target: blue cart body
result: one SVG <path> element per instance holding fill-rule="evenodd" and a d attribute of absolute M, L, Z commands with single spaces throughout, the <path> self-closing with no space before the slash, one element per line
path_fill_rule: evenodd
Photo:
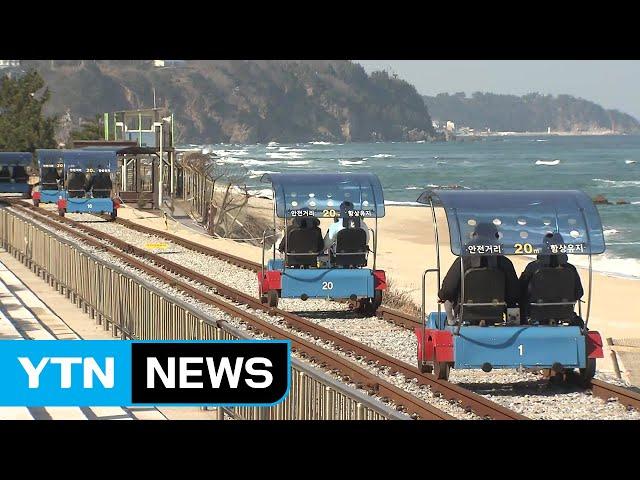
<path fill-rule="evenodd" d="M 354 295 L 358 298 L 370 298 L 374 296 L 374 279 L 373 270 L 366 268 L 353 269 L 347 268 L 323 268 L 303 269 L 285 268 L 282 274 L 281 281 L 282 289 L 280 298 L 300 298 L 303 294 L 310 298 L 339 299 L 347 299 Z M 283 270 L 283 260 L 278 259 L 268 261 L 267 269 L 271 271 Z"/>
<path fill-rule="evenodd" d="M 519 325 L 517 326 L 483 327 L 475 326 L 462 326 L 458 335 L 453 335 L 454 368 L 481 368 L 487 362 L 494 368 L 517 368 L 521 366 L 529 368 L 550 368 L 557 362 L 567 368 L 586 368 L 586 339 L 578 326 L 539 326 Z M 438 312 L 432 312 L 428 317 L 427 327 L 454 333 L 455 327 L 445 326 L 446 316 L 443 312 L 438 323 Z"/>

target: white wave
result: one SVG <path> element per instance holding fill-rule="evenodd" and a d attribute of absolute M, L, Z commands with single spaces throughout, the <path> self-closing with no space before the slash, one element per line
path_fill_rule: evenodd
<path fill-rule="evenodd" d="M 545 139 L 537 139 L 534 141 L 541 142 L 546 142 L 549 140 Z"/>
<path fill-rule="evenodd" d="M 607 236 L 608 235 L 614 235 L 621 232 L 618 231 L 620 230 L 614 229 L 605 229 L 607 230 L 603 230 L 603 234 Z"/>
<path fill-rule="evenodd" d="M 282 146 L 278 148 L 279 151 L 284 152 L 307 152 L 311 151 L 311 150 L 300 148 L 294 148 L 283 146 Z"/>
<path fill-rule="evenodd" d="M 534 163 L 537 165 L 543 165 L 554 166 L 560 164 L 560 160 L 558 159 L 554 159 L 556 160 L 538 160 Z"/>
<path fill-rule="evenodd" d="M 345 166 L 357 165 L 361 165 L 365 163 L 364 160 L 339 160 L 340 165 Z"/>
<path fill-rule="evenodd" d="M 280 160 L 265 160 L 250 159 L 246 160 L 242 160 L 238 162 L 232 162 L 235 163 L 242 163 L 243 166 L 249 166 L 270 165 L 274 165 L 282 163 L 284 163 Z"/>
<path fill-rule="evenodd" d="M 637 202 L 631 202 L 632 205 L 640 205 L 640 201 L 635 201 Z"/>
<path fill-rule="evenodd" d="M 444 165 L 448 163 L 445 161 L 439 161 L 435 163 L 438 165 Z"/>
<path fill-rule="evenodd" d="M 608 184 L 615 188 L 619 188 L 631 186 L 640 186 L 640 181 L 634 180 L 612 180 L 608 179 L 594 178 L 593 181 L 595 181 Z"/>
<path fill-rule="evenodd" d="M 640 280 L 640 260 L 631 258 L 620 258 L 606 254 L 593 256 L 593 270 L 597 272 L 612 276 L 626 278 L 631 278 Z M 586 255 L 569 255 L 571 263 L 582 268 L 588 268 L 588 259 Z"/>
<path fill-rule="evenodd" d="M 318 145 L 332 145 L 332 142 L 318 141 L 311 141 L 313 142 L 309 142 L 309 144 Z"/>
<path fill-rule="evenodd" d="M 286 161 L 287 165 L 308 165 L 312 162 L 309 160 L 294 160 L 290 161 Z"/>
<path fill-rule="evenodd" d="M 255 196 L 255 197 L 271 199 L 273 198 L 273 193 L 271 189 L 260 189 L 256 190 L 248 190 L 247 193 L 251 196 Z"/>
<path fill-rule="evenodd" d="M 266 174 L 270 174 L 277 173 L 277 172 L 266 170 L 249 170 L 249 172 L 247 172 L 251 175 L 260 176 Z"/>
<path fill-rule="evenodd" d="M 423 207 L 426 206 L 422 204 L 417 202 L 407 202 L 397 201 L 385 200 L 385 205 L 394 206 L 419 206 Z"/>
<path fill-rule="evenodd" d="M 372 156 L 372 158 L 392 158 L 396 156 L 392 154 L 388 154 L 380 153 L 382 154 L 377 154 Z"/>
<path fill-rule="evenodd" d="M 248 155 L 248 151 L 244 149 L 228 149 L 214 150 L 204 149 L 203 152 L 204 154 L 213 153 L 220 157 L 240 156 L 244 156 Z M 205 150 L 209 151 L 205 153 Z"/>
<path fill-rule="evenodd" d="M 267 152 L 266 155 L 271 158 L 279 158 L 283 159 L 294 158 L 300 158 L 304 155 L 298 152 Z"/>
<path fill-rule="evenodd" d="M 636 160 L 625 160 L 625 164 L 635 164 L 637 163 Z"/>
<path fill-rule="evenodd" d="M 278 142 L 272 141 L 268 143 L 268 146 L 274 146 L 279 145 Z"/>
<path fill-rule="evenodd" d="M 267 146 L 266 149 L 270 149 L 270 150 L 274 149 L 278 149 L 280 147 L 274 146 Z"/>
<path fill-rule="evenodd" d="M 425 140 L 422 140 L 414 142 L 420 144 L 425 143 Z"/>
<path fill-rule="evenodd" d="M 408 186 L 410 187 L 406 187 L 405 190 L 420 190 L 421 188 L 422 187 L 412 186 Z"/>

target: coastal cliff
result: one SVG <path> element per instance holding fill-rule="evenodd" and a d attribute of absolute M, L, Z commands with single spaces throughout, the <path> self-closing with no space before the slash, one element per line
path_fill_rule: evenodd
<path fill-rule="evenodd" d="M 82 119 L 92 119 L 98 113 L 153 106 L 153 93 L 155 88 L 157 106 L 168 106 L 175 114 L 179 141 L 202 143 L 236 143 L 322 141 L 340 142 L 401 141 L 429 140 L 435 136 L 429 112 L 413 86 L 384 72 L 367 73 L 360 65 L 349 61 L 187 61 L 156 67 L 152 61 L 87 61 L 25 61 L 23 66 L 34 68 L 42 75 L 50 89 L 49 113 L 64 115 L 75 123 Z"/>

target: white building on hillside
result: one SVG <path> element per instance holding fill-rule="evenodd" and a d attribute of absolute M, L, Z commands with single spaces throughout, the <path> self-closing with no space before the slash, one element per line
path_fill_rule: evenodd
<path fill-rule="evenodd" d="M 20 67 L 20 60 L 0 60 L 0 68 Z"/>

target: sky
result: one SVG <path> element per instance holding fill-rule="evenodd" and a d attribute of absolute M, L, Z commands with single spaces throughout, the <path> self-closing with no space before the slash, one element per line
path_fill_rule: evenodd
<path fill-rule="evenodd" d="M 419 93 L 426 95 L 433 95 L 444 92 L 448 93 L 465 92 L 469 95 L 475 91 L 521 95 L 533 92 L 545 94 L 568 94 L 595 102 L 606 108 L 617 109 L 640 119 L 640 61 L 633 60 L 485 60 L 357 60 L 369 72 L 382 69 L 395 73 L 415 86 Z"/>

